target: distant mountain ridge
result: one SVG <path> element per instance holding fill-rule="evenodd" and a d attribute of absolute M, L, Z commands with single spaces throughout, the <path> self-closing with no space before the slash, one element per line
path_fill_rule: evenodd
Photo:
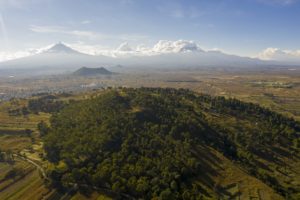
<path fill-rule="evenodd" d="M 109 71 L 103 67 L 97 68 L 93 68 L 83 67 L 79 69 L 73 73 L 73 75 L 82 76 L 88 76 L 105 75 L 111 75 L 114 73 Z"/>
<path fill-rule="evenodd" d="M 101 66 L 106 66 L 113 62 L 111 58 L 104 56 L 96 56 L 85 54 L 75 50 L 60 42 L 47 49 L 46 49 L 37 54 L 30 56 L 4 62 L 0 63 L 0 69 L 10 70 L 13 74 L 17 73 L 16 70 L 23 70 L 28 69 L 28 75 L 41 74 L 51 74 L 64 73 L 71 70 L 75 70 L 82 66 L 94 67 Z"/>
<path fill-rule="evenodd" d="M 135 54 L 138 52 L 129 47 L 127 43 L 122 45 L 119 49 L 123 56 L 116 56 L 93 55 L 86 54 L 75 50 L 61 42 L 59 42 L 51 47 L 31 56 L 21 58 L 0 63 L 0 69 L 6 69 L 10 70 L 17 69 L 30 69 L 30 75 L 33 71 L 32 70 L 43 72 L 47 71 L 51 72 L 57 71 L 64 72 L 77 69 L 82 66 L 93 67 L 104 66 L 107 68 L 121 65 L 126 68 L 143 69 L 182 69 L 208 67 L 217 67 L 226 68 L 230 67 L 239 68 L 248 68 L 276 66 L 289 66 L 289 63 L 281 63 L 274 61 L 266 61 L 254 58 L 231 55 L 218 51 L 205 51 L 194 45 L 189 43 L 187 44 L 182 42 L 177 44 L 170 44 L 165 42 L 161 42 L 153 47 L 154 54 Z"/>

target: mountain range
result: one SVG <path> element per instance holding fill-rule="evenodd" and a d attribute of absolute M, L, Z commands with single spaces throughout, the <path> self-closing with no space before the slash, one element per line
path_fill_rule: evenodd
<path fill-rule="evenodd" d="M 204 51 L 197 46 L 190 42 L 182 41 L 172 43 L 164 41 L 161 41 L 152 49 L 148 51 L 142 51 L 134 50 L 126 43 L 122 44 L 117 50 L 113 56 L 95 55 L 86 54 L 75 50 L 61 42 L 56 44 L 51 47 L 31 56 L 20 58 L 0 63 L 0 70 L 34 69 L 36 71 L 51 72 L 56 71 L 63 72 L 77 69 L 83 66 L 92 67 L 96 67 L 103 66 L 108 68 L 120 65 L 130 68 L 143 69 L 151 69 L 166 68 L 173 69 L 211 67 L 229 67 L 240 68 L 248 67 L 248 68 L 269 66 L 274 65 L 288 65 L 288 63 L 281 63 L 274 61 L 265 61 L 260 59 L 226 54 L 220 51 Z"/>

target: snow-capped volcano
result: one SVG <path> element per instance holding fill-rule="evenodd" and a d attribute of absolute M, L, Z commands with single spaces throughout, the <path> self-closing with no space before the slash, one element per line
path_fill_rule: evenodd
<path fill-rule="evenodd" d="M 50 48 L 43 51 L 42 53 L 58 53 L 73 54 L 83 54 L 71 48 L 61 42 L 60 42 L 56 44 L 55 44 L 51 47 Z"/>
<path fill-rule="evenodd" d="M 73 49 L 70 47 L 60 42 L 47 48 L 44 48 L 30 56 L 25 57 L 0 63 L 0 69 L 32 69 L 42 71 L 51 71 L 56 70 L 63 71 L 77 69 L 83 66 L 96 67 L 102 66 L 106 66 L 111 62 L 111 58 L 104 56 L 94 56 L 82 53 Z"/>
<path fill-rule="evenodd" d="M 233 55 L 229 55 L 219 51 L 206 51 L 200 48 L 198 44 L 192 41 L 179 40 L 177 41 L 167 41 L 161 40 L 151 48 L 138 46 L 137 48 L 132 48 L 128 43 L 124 43 L 119 46 L 119 48 L 112 50 L 108 56 L 98 55 L 89 55 L 78 51 L 61 42 L 39 51 L 35 54 L 30 56 L 0 63 L 0 69 L 22 69 L 49 70 L 58 69 L 63 71 L 77 69 L 83 66 L 92 67 L 107 67 L 121 65 L 125 67 L 136 68 L 143 68 L 147 69 L 156 68 L 171 68 L 169 69 L 184 68 L 219 67 L 236 67 L 243 68 L 248 67 L 268 66 L 277 63 L 273 61 L 265 61 L 258 59 Z"/>

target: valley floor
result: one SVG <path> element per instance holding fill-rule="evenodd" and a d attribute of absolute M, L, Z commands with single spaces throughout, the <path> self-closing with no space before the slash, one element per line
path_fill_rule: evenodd
<path fill-rule="evenodd" d="M 5 78 L 0 80 L 0 135 L 0 147 L 2 151 L 23 155 L 39 163 L 41 167 L 47 167 L 47 163 L 42 158 L 43 152 L 41 139 L 37 130 L 37 124 L 41 121 L 48 122 L 51 115 L 46 113 L 30 114 L 26 116 L 9 114 L 9 110 L 20 109 L 29 102 L 25 99 L 19 99 L 7 100 L 15 97 L 20 98 L 24 97 L 29 98 L 33 93 L 52 92 L 72 92 L 70 97 L 58 97 L 64 101 L 72 99 L 84 99 L 94 94 L 93 90 L 112 87 L 160 87 L 187 88 L 197 92 L 218 96 L 233 97 L 248 102 L 254 102 L 300 121 L 300 71 L 290 71 L 285 69 L 274 71 L 224 71 L 200 70 L 180 72 L 153 72 L 127 73 L 111 76 L 106 76 L 87 78 L 74 78 L 69 76 L 37 77 L 32 79 L 22 78 Z M 0 200 L 28 199 L 74 199 L 96 199 L 100 200 L 113 199 L 109 195 L 96 192 L 91 193 L 88 197 L 80 193 L 70 194 L 62 194 L 48 187 L 39 169 L 26 160 L 15 157 L 11 163 L 0 162 Z M 271 188 L 259 180 L 250 175 L 242 169 L 234 165 L 227 158 L 212 149 L 210 153 L 215 159 L 206 158 L 220 174 L 210 177 L 220 194 L 219 199 L 248 199 L 269 200 L 284 199 Z M 21 170 L 21 175 L 17 175 L 12 178 L 4 177 L 13 169 Z M 291 170 L 300 171 L 300 163 L 294 166 Z M 30 134 L 25 133 L 27 129 L 32 130 Z M 297 176 L 290 179 L 296 182 Z"/>
<path fill-rule="evenodd" d="M 247 102 L 254 102 L 291 117 L 300 120 L 300 70 L 284 68 L 268 68 L 264 69 L 255 69 L 251 70 L 243 69 L 233 69 L 229 70 L 215 69 L 206 69 L 178 71 L 165 70 L 147 71 L 125 70 L 115 75 L 106 75 L 91 77 L 76 77 L 69 75 L 63 75 L 35 77 L 17 77 L 9 78 L 1 77 L 0 82 L 0 100 L 7 100 L 14 97 L 27 97 L 37 93 L 50 92 L 81 92 L 110 87 L 161 87 L 186 88 L 198 92 L 217 96 L 234 97 Z"/>

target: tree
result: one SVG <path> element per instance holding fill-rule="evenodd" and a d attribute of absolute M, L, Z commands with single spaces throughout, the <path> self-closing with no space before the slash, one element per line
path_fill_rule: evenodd
<path fill-rule="evenodd" d="M 137 182 L 136 191 L 141 194 L 145 193 L 149 188 L 149 184 L 147 178 L 145 177 L 141 177 Z"/>
<path fill-rule="evenodd" d="M 171 191 L 169 188 L 161 192 L 159 198 L 160 196 L 160 200 L 168 200 L 173 199 L 173 196 Z"/>
<path fill-rule="evenodd" d="M 116 182 L 112 185 L 112 190 L 119 193 L 120 191 L 121 193 L 121 183 L 118 181 Z"/>
<path fill-rule="evenodd" d="M 4 152 L 2 152 L 1 148 L 0 150 L 0 162 L 6 161 L 5 160 L 5 156 Z"/>
<path fill-rule="evenodd" d="M 31 135 L 33 131 L 30 129 L 25 129 L 25 134 L 27 137 L 31 137 Z"/>
<path fill-rule="evenodd" d="M 26 116 L 29 114 L 30 114 L 30 113 L 27 107 L 22 107 L 22 113 L 25 117 Z"/>
<path fill-rule="evenodd" d="M 210 173 L 202 179 L 206 179 L 215 170 L 207 170 L 213 163 L 218 165 L 217 152 L 241 165 L 250 173 L 257 176 L 260 165 L 256 165 L 260 155 L 274 147 L 290 147 L 294 143 L 297 148 L 297 144 L 299 128 L 298 123 L 253 104 L 246 103 L 236 100 L 197 94 L 184 90 L 153 88 L 123 89 L 106 91 L 102 94 L 91 99 L 73 102 L 58 113 L 51 116 L 50 127 L 44 122 L 39 123 L 38 128 L 43 139 L 47 159 L 57 167 L 63 162 L 69 167 L 65 170 L 57 170 L 52 177 L 58 182 L 63 182 L 71 177 L 75 183 L 107 188 L 128 193 L 136 198 L 147 198 L 158 197 L 162 199 L 199 199 L 214 196 L 210 191 L 217 193 L 221 191 L 212 189 L 207 191 L 198 184 L 201 180 L 196 176 L 205 172 Z M 260 179 L 269 184 L 275 181 L 261 175 Z M 259 129 L 260 143 L 255 143 L 256 138 Z M 273 135 L 280 139 L 271 143 Z M 260 123 L 253 127 L 248 125 L 258 121 Z M 285 129 L 290 131 L 286 137 Z M 281 125 L 276 125 L 279 119 Z M 298 150 L 293 148 L 294 153 Z M 230 124 L 226 123 L 230 119 Z"/>
<path fill-rule="evenodd" d="M 178 189 L 178 187 L 176 181 L 172 181 L 170 185 L 170 186 L 173 191 L 177 191 Z"/>
<path fill-rule="evenodd" d="M 40 136 L 43 137 L 43 136 L 47 135 L 47 134 L 49 130 L 49 128 L 47 124 L 43 121 L 39 122 L 37 126 Z"/>

